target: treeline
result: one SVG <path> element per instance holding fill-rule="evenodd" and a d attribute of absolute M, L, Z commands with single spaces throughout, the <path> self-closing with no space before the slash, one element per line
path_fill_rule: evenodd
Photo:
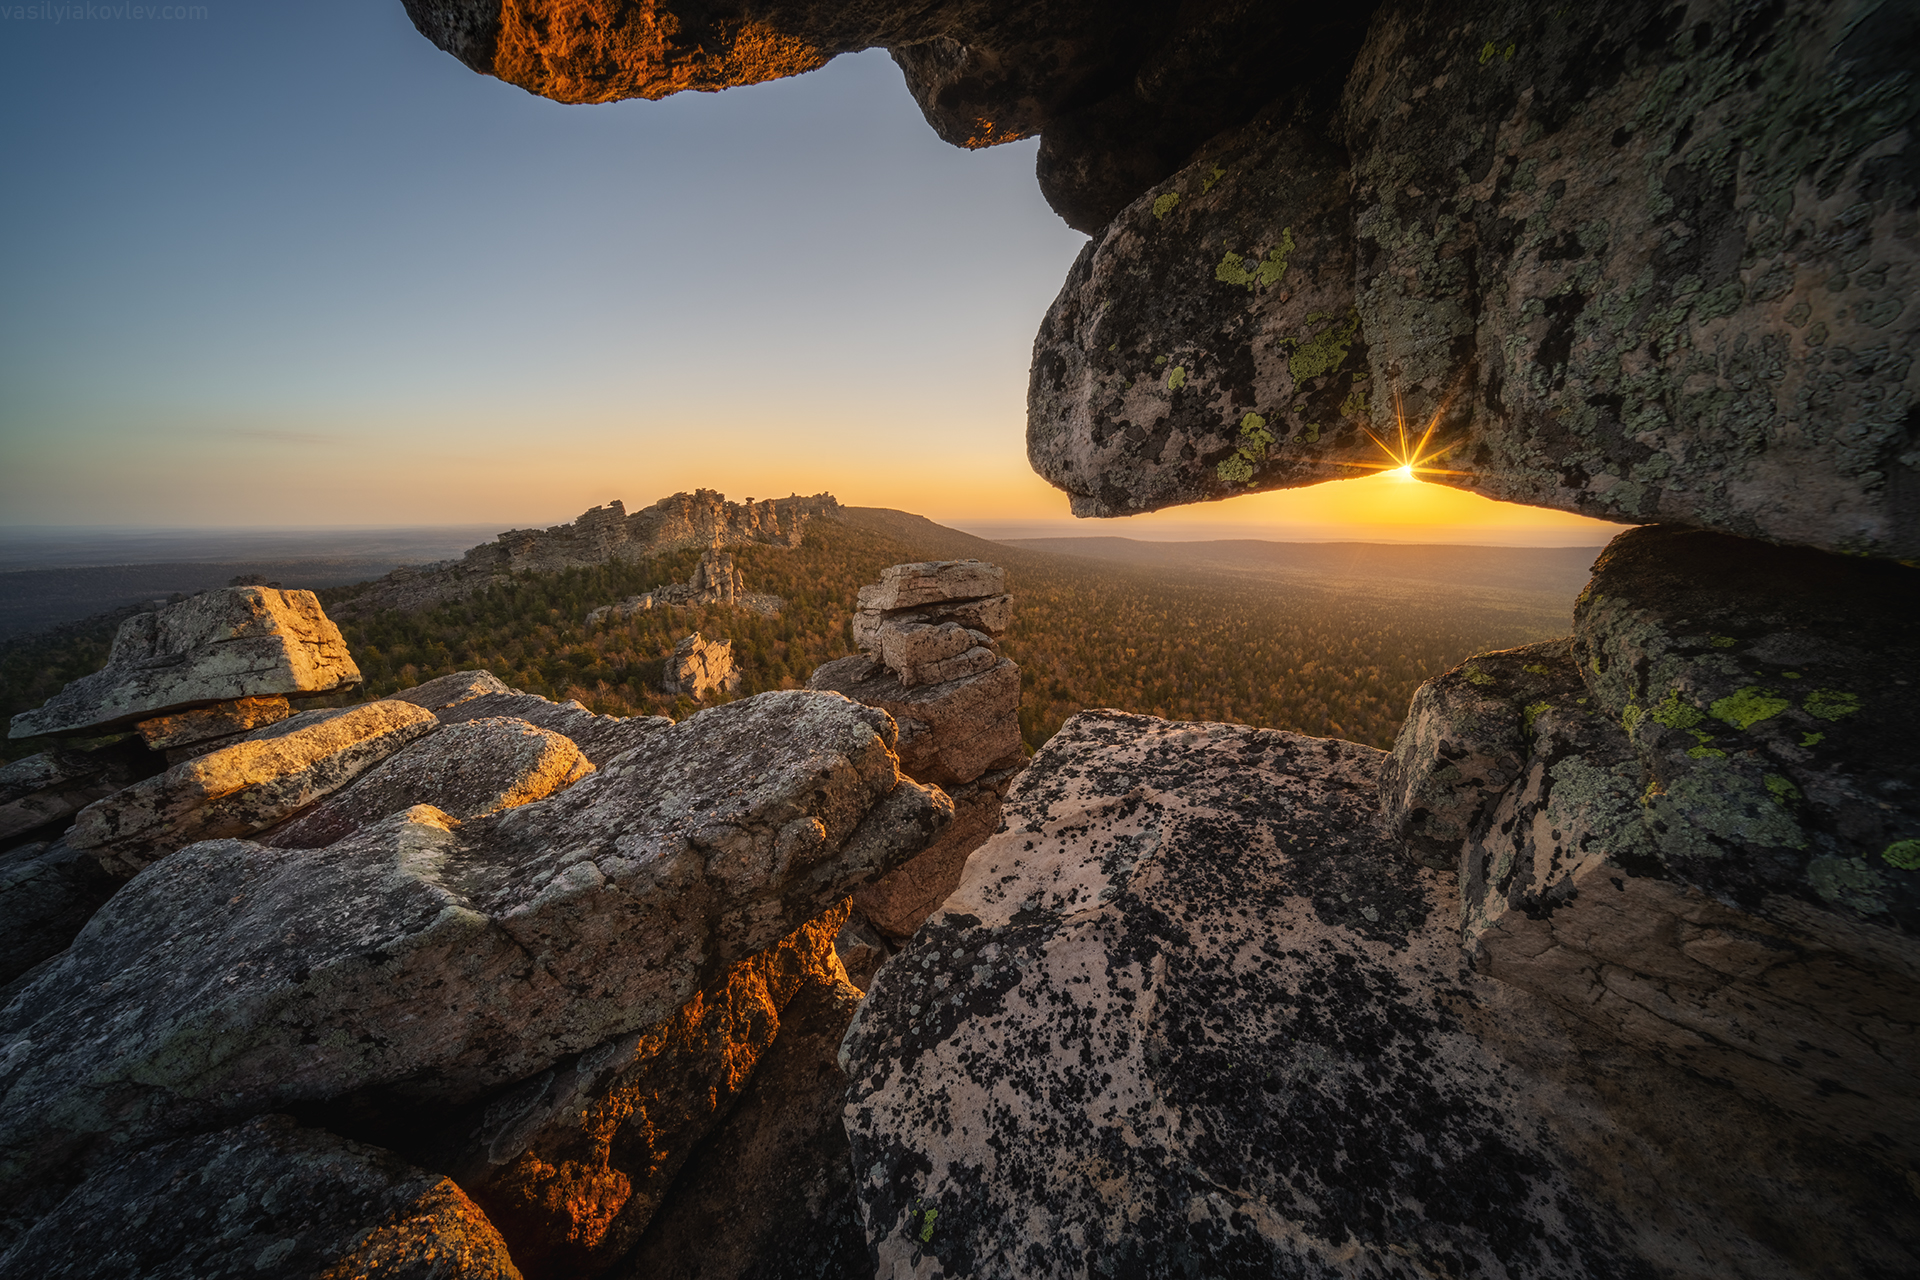
<path fill-rule="evenodd" d="M 367 682 L 361 695 L 381 696 L 458 669 L 487 668 L 512 686 L 609 714 L 691 715 L 697 704 L 658 692 L 666 661 L 676 641 L 690 632 L 732 641 L 744 695 L 802 686 L 817 665 L 852 652 L 850 622 L 857 590 L 893 562 L 973 554 L 1005 566 L 1017 604 L 1004 649 L 1024 670 L 1020 728 L 1028 749 L 1038 748 L 1075 711 L 1104 706 L 1176 719 L 1240 722 L 1390 746 L 1416 686 L 1473 654 L 1567 633 L 1571 602 L 1539 593 L 1434 587 L 1354 578 L 1332 586 L 1235 573 L 1120 564 L 990 544 L 910 517 L 860 519 L 856 510 L 846 522 L 814 521 L 800 549 L 746 546 L 733 551 L 750 591 L 781 595 L 787 604 L 777 618 L 725 607 L 659 608 L 598 629 L 584 623 L 589 611 L 691 576 L 698 555 L 687 551 L 636 562 L 520 576 L 464 599 L 415 613 L 384 611 L 353 619 L 338 609 L 365 585 L 321 590 Z M 23 710 L 105 661 L 111 628 L 9 647 L 0 660 L 8 711 Z"/>

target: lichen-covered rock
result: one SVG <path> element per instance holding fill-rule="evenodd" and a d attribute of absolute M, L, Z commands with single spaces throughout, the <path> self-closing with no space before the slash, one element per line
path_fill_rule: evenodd
<path fill-rule="evenodd" d="M 304 814 L 272 831 L 263 842 L 277 848 L 318 848 L 342 838 L 366 824 L 426 803 L 451 818 L 464 821 L 541 799 L 586 777 L 594 768 L 570 739 L 515 718 L 487 717 L 448 727 L 388 758 Z"/>
<path fill-rule="evenodd" d="M 9 984 L 39 964 L 65 950 L 79 930 L 119 887 L 122 881 L 102 870 L 96 859 L 60 840 L 23 845 L 0 856 L 0 984 Z"/>
<path fill-rule="evenodd" d="M 1389 829 L 1404 842 L 1410 857 L 1441 870 L 1457 869 L 1466 840 L 1522 771 L 1534 718 L 1547 707 L 1546 694 L 1560 695 L 1579 679 L 1568 640 L 1557 640 L 1475 657 L 1419 687 L 1381 775 L 1381 804 Z"/>
<path fill-rule="evenodd" d="M 1284 105 L 1201 152 L 1176 175 L 1133 201 L 1082 250 L 1037 336 L 1029 392 L 1028 451 L 1034 470 L 1070 495 L 1077 516 L 1115 516 L 1263 488 L 1284 487 L 1364 474 L 1355 464 L 1386 461 L 1369 439 L 1370 345 L 1355 309 L 1351 195 L 1346 160 L 1336 147 L 1295 123 Z"/>
<path fill-rule="evenodd" d="M 484 694 L 435 711 L 442 724 L 453 725 L 488 717 L 516 718 L 558 733 L 574 742 L 591 763 L 600 767 L 645 740 L 648 736 L 673 724 L 671 718 L 660 716 L 621 717 L 595 714 L 575 700 L 557 704 L 539 695 L 512 692 Z"/>
<path fill-rule="evenodd" d="M 1360 317 L 1373 356 L 1375 423 L 1396 392 L 1418 423 L 1440 409 L 1454 482 L 1498 498 L 1625 520 L 1665 520 L 1780 541 L 1901 557 L 1920 551 L 1920 463 L 1909 412 L 1916 390 L 1916 165 L 1920 88 L 1910 73 L 1915 11 L 1896 0 L 1804 0 L 1755 8 L 1720 0 L 1681 9 L 1655 1 L 1559 10 L 1517 0 L 1403 0 L 1380 10 L 1346 88 L 1346 130 L 1353 157 Z"/>
<path fill-rule="evenodd" d="M 899 778 L 886 716 L 836 696 L 786 691 L 728 704 L 647 736 L 634 749 L 556 796 L 459 825 L 423 805 L 319 850 L 278 850 L 239 840 L 205 841 L 161 860 L 120 890 L 59 959 L 0 1014 L 0 1193 L 30 1203 L 120 1148 L 234 1121 L 260 1111 L 378 1089 L 432 1102 L 470 1102 L 623 1033 L 665 1021 L 734 962 L 763 949 L 929 843 L 952 811 L 944 796 Z"/>
<path fill-rule="evenodd" d="M 108 872 L 125 878 L 184 846 L 203 840 L 249 835 L 262 831 L 353 781 L 359 774 L 438 727 L 433 714 L 408 702 L 380 701 L 349 708 L 306 712 L 244 736 L 239 742 L 189 760 L 82 809 L 66 839 L 73 847 L 92 853 Z"/>
<path fill-rule="evenodd" d="M 784 1010 L 804 987 L 846 985 L 833 942 L 849 911 L 844 902 L 755 956 L 739 961 L 666 1021 L 597 1046 L 493 1098 L 475 1120 L 438 1140 L 428 1162 L 452 1176 L 491 1215 L 530 1280 L 599 1274 L 630 1252 L 691 1156 L 728 1117 L 736 1099 L 758 1072 L 759 1060 L 785 1031 Z"/>
<path fill-rule="evenodd" d="M 783 1010 L 779 1034 L 757 1064 L 751 1081 L 716 1137 L 701 1148 L 676 1180 L 646 1233 L 614 1273 L 623 1280 L 763 1280 L 866 1277 L 873 1274 L 853 1194 L 850 1149 L 842 1119 L 847 1080 L 837 1061 L 839 1046 L 861 995 L 844 981 L 809 981 Z"/>
<path fill-rule="evenodd" d="M 488 694 L 512 695 L 517 692 L 486 670 L 471 670 L 448 674 L 387 696 L 394 700 L 410 702 L 437 714 Z"/>
<path fill-rule="evenodd" d="M 952 681 L 907 688 L 883 665 L 859 654 L 822 665 L 809 679 L 809 688 L 833 691 L 887 712 L 898 723 L 901 767 L 912 777 L 946 787 L 965 784 L 990 771 L 1016 766 L 1023 756 L 1017 715 L 1020 684 L 1019 666 L 1004 658 L 983 672 Z"/>
<path fill-rule="evenodd" d="M 0 766 L 0 841 L 66 820 L 90 804 L 165 768 L 163 760 L 132 739 L 123 739 L 94 749 L 56 748 Z"/>
<path fill-rule="evenodd" d="M 117 634 L 105 669 L 70 683 L 38 709 L 13 716 L 10 737 L 96 733 L 203 706 L 246 698 L 329 693 L 357 686 L 361 679 L 341 636 L 312 593 L 251 586 L 204 593 L 125 620 Z"/>
<path fill-rule="evenodd" d="M 148 747 L 157 751 L 188 746 L 212 739 L 231 737 L 280 722 L 293 713 L 285 697 L 275 696 L 238 699 L 139 722 L 135 727 Z"/>
<path fill-rule="evenodd" d="M 447 1177 L 410 1166 L 392 1153 L 297 1125 L 285 1116 L 267 1115 L 235 1128 L 151 1147 L 93 1175 L 0 1258 L 0 1274 L 49 1280 L 254 1280 L 263 1276 L 302 1280 L 521 1280 L 505 1244 L 475 1204 Z"/>
<path fill-rule="evenodd" d="M 1872 1152 L 1912 1151 L 1911 1132 L 1889 1131 L 1884 1144 L 1852 1142 L 1622 1044 L 1539 997 L 1465 966 L 1448 878 L 1404 860 L 1374 812 L 1382 754 L 1360 746 L 1270 731 L 1093 712 L 1074 717 L 1042 750 L 1008 796 L 1007 827 L 974 854 L 958 892 L 874 981 L 844 1044 L 855 1183 L 879 1274 L 901 1276 L 1501 1274 L 1516 1277 L 1900 1272 L 1912 1265 L 1920 1207 Z"/>

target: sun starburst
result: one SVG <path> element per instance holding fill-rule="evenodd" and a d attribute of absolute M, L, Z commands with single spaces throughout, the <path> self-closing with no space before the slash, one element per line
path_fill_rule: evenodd
<path fill-rule="evenodd" d="M 1445 401 L 1438 407 L 1416 441 L 1409 432 L 1400 398 L 1395 394 L 1395 440 L 1391 443 L 1363 426 L 1363 430 L 1382 452 L 1384 461 L 1338 461 L 1334 464 L 1370 471 L 1390 473 L 1402 481 L 1417 481 L 1424 475 L 1462 475 L 1468 473 L 1430 465 L 1448 453 L 1452 445 L 1433 445 L 1433 437 L 1447 406 Z"/>

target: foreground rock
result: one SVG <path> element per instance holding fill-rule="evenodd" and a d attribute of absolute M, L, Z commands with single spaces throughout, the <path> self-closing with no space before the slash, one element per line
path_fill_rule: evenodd
<path fill-rule="evenodd" d="M 361 679 L 341 636 L 311 592 L 239 586 L 190 597 L 152 613 L 136 614 L 121 625 L 105 669 L 67 685 L 41 708 L 13 716 L 10 737 L 97 733 L 212 704 L 248 698 L 331 693 L 357 686 Z"/>
<path fill-rule="evenodd" d="M 10 1051 L 0 1066 L 0 1188 L 27 1211 L 112 1152 L 269 1110 L 374 1089 L 438 1104 L 472 1101 L 622 1034 L 665 1021 L 735 962 L 759 951 L 926 845 L 951 815 L 945 797 L 899 778 L 887 718 L 836 696 L 772 693 L 711 710 L 649 735 L 623 756 L 553 798 L 459 825 L 426 806 L 382 821 L 324 849 L 287 851 L 231 839 L 203 842 L 167 857 L 124 887 L 0 1018 Z"/>
<path fill-rule="evenodd" d="M 445 728 L 382 762 L 308 812 L 274 830 L 264 842 L 278 848 L 319 848 L 343 838 L 357 829 L 422 803 L 459 822 L 532 802 L 570 786 L 594 770 L 572 740 L 517 719 L 490 716 Z"/>
<path fill-rule="evenodd" d="M 407 702 L 382 701 L 349 708 L 308 712 L 245 736 L 240 742 L 192 759 L 97 802 L 78 814 L 67 840 L 72 846 L 92 853 L 109 873 L 128 877 L 177 849 L 201 840 L 248 835 L 264 830 L 352 781 L 359 774 L 438 726 L 432 714 Z"/>
<path fill-rule="evenodd" d="M 65 950 L 82 927 L 121 885 L 120 879 L 107 873 L 92 855 L 72 847 L 64 839 L 23 845 L 0 856 L 0 985 L 11 984 L 34 967 Z"/>
<path fill-rule="evenodd" d="M 513 695 L 517 692 L 486 670 L 470 670 L 448 674 L 390 695 L 391 699 L 413 703 L 437 714 L 489 694 Z"/>
<path fill-rule="evenodd" d="M 505 1236 L 529 1280 L 599 1274 L 630 1253 L 688 1161 L 723 1123 L 773 1045 L 787 1046 L 786 1009 L 802 990 L 839 990 L 846 980 L 834 954 L 834 938 L 849 913 L 844 902 L 761 953 L 737 963 L 668 1020 L 598 1045 L 491 1100 L 477 1121 L 439 1139 L 429 1162 L 445 1170 L 484 1207 Z M 733 1170 L 734 1186 L 753 1185 L 749 1169 Z M 835 1047 L 852 1013 L 848 1007 L 831 1035 Z M 844 1079 L 830 1101 L 836 1126 Z"/>
<path fill-rule="evenodd" d="M 229 1130 L 160 1145 L 96 1173 L 0 1259 L 5 1275 L 100 1280 L 176 1276 L 205 1280 L 251 1280 L 255 1277 L 372 1277 L 389 1280 L 520 1280 L 505 1244 L 476 1205 L 448 1178 L 410 1166 L 391 1153 L 297 1126 L 284 1116 L 265 1116 Z"/>
<path fill-rule="evenodd" d="M 0 840 L 9 840 L 42 827 L 63 823 L 88 805 L 164 768 L 164 761 L 136 741 L 124 739 L 93 750 L 57 748 L 18 760 L 0 768 Z"/>
<path fill-rule="evenodd" d="M 453 725 L 484 718 L 503 717 L 518 719 L 559 734 L 573 742 L 593 765 L 602 766 L 655 733 L 674 724 L 670 718 L 661 716 L 622 717 L 597 715 L 575 700 L 559 704 L 538 695 L 509 691 L 482 693 L 435 711 L 442 724 Z"/>
<path fill-rule="evenodd" d="M 751 1082 L 716 1139 L 700 1149 L 679 1177 L 640 1242 L 614 1273 L 624 1280 L 716 1280 L 752 1277 L 863 1277 L 872 1273 L 852 1186 L 851 1154 L 842 1118 L 847 1082 L 836 1058 L 861 993 L 844 981 L 811 981 L 783 1009 L 779 1036 L 757 1065 Z"/>
<path fill-rule="evenodd" d="M 1864 1146 L 1632 1049 L 1545 999 L 1472 970 L 1458 948 L 1456 899 L 1442 874 L 1407 861 L 1374 814 L 1382 754 L 1357 745 L 1230 726 L 1176 724 L 1098 711 L 1077 716 L 1043 749 L 1009 795 L 1006 828 L 971 857 L 961 888 L 877 978 L 846 1041 L 849 1134 L 868 1239 L 883 1275 L 1288 1274 L 1392 1275 L 1433 1272 L 1530 1276 L 1644 1274 L 1896 1273 L 1911 1267 L 1920 1203 L 1876 1169 L 1914 1146 L 1910 1130 Z M 1740 938 L 1707 930 L 1697 940 L 1709 953 Z"/>
<path fill-rule="evenodd" d="M 729 693 L 738 689 L 743 677 L 734 668 L 731 640 L 708 641 L 696 632 L 679 640 L 666 662 L 661 687 L 665 693 L 683 695 L 699 701 L 716 692 Z"/>

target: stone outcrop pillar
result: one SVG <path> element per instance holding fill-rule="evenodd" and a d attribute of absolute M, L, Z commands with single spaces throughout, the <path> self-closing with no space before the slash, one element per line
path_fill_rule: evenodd
<path fill-rule="evenodd" d="M 955 801 L 955 821 L 934 844 L 912 861 L 854 895 L 855 909 L 892 943 L 908 939 L 957 885 L 967 858 L 999 825 L 1001 799 L 1024 761 L 1018 722 L 1020 679 L 1018 666 L 1000 654 L 998 645 L 1009 624 L 1012 600 L 1001 568 L 975 560 L 902 564 L 885 569 L 880 583 L 861 588 L 853 632 L 862 653 L 823 665 L 810 677 L 809 688 L 834 691 L 892 714 L 899 727 L 899 756 L 904 774 L 945 788 Z"/>

